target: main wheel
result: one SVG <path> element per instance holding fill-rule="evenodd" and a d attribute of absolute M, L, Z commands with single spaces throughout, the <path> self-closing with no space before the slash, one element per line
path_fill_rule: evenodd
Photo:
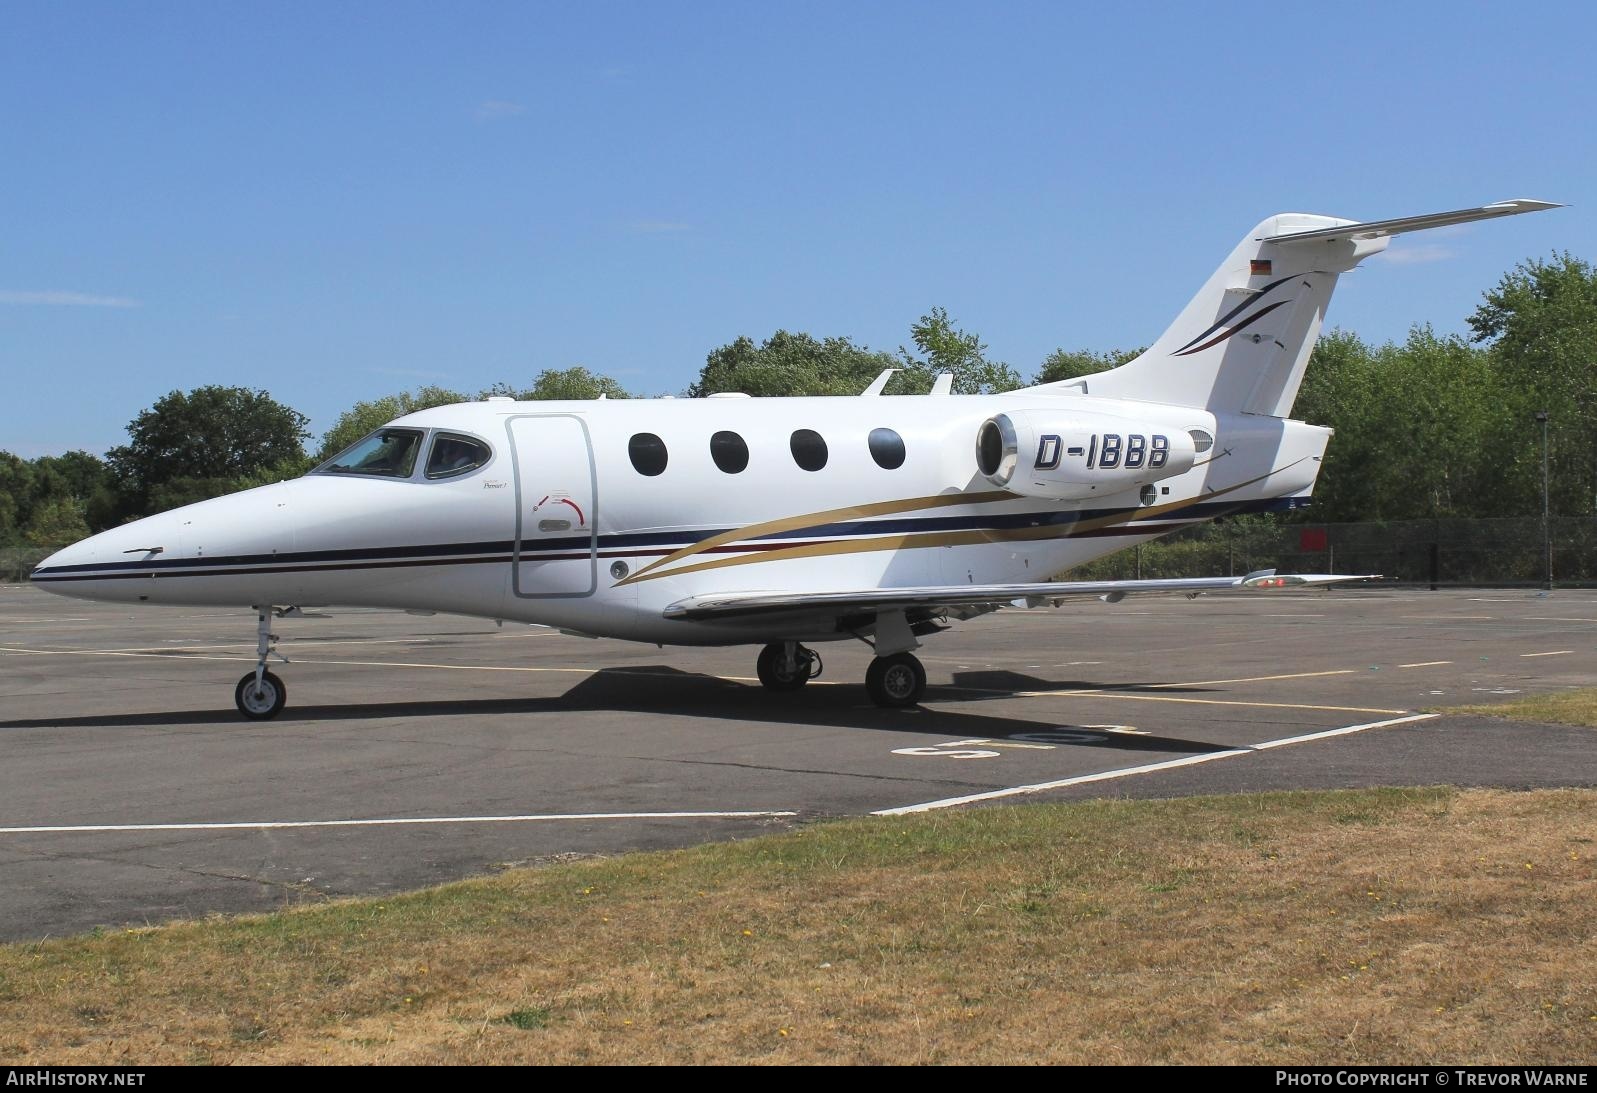
<path fill-rule="evenodd" d="M 810 680 L 814 674 L 815 662 L 813 652 L 801 645 L 796 648 L 796 670 L 786 669 L 783 643 L 770 643 L 763 648 L 757 659 L 757 675 L 765 688 L 777 691 L 797 690 Z"/>
<path fill-rule="evenodd" d="M 267 720 L 275 717 L 283 709 L 286 702 L 286 688 L 280 678 L 268 671 L 263 674 L 258 687 L 254 671 L 241 678 L 235 690 L 235 703 L 245 718 L 252 720 Z"/>
<path fill-rule="evenodd" d="M 907 652 L 874 659 L 867 672 L 866 685 L 871 698 L 875 704 L 888 708 L 902 708 L 916 704 L 923 695 L 926 682 L 925 671 L 918 659 Z"/>

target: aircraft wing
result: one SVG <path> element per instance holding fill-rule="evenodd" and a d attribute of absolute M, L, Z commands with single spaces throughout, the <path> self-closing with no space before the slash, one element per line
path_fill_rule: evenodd
<path fill-rule="evenodd" d="M 1336 584 L 1377 579 L 1374 575 L 1283 574 L 1265 570 L 1238 577 L 1191 578 L 939 586 L 816 592 L 734 592 L 693 596 L 668 605 L 663 611 L 665 618 L 704 621 L 751 617 L 760 615 L 825 614 L 839 615 L 930 608 L 961 608 L 992 609 L 1005 606 L 1055 606 L 1068 598 L 1097 597 L 1113 603 L 1133 594 L 1197 594 L 1266 591 L 1296 588 L 1326 587 Z"/>

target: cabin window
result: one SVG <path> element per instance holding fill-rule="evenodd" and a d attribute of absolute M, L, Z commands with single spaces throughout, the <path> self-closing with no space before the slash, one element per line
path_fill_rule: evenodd
<path fill-rule="evenodd" d="M 801 429 L 793 432 L 790 441 L 791 454 L 798 466 L 807 471 L 818 471 L 825 467 L 828 459 L 828 451 L 826 443 L 819 433 L 808 429 Z"/>
<path fill-rule="evenodd" d="M 317 467 L 313 473 L 351 474 L 378 477 L 409 478 L 414 470 L 423 437 L 421 430 L 394 428 L 386 428 L 369 435 Z"/>
<path fill-rule="evenodd" d="M 905 461 L 906 451 L 903 439 L 896 431 L 888 428 L 878 428 L 871 431 L 868 438 L 868 445 L 871 456 L 880 467 L 890 470 L 899 468 Z"/>
<path fill-rule="evenodd" d="M 749 452 L 746 442 L 739 434 L 729 431 L 718 431 L 711 436 L 710 447 L 712 459 L 720 470 L 729 474 L 737 474 L 746 469 L 749 461 Z"/>
<path fill-rule="evenodd" d="M 488 445 L 472 437 L 448 433 L 437 433 L 434 437 L 426 466 L 426 478 L 437 479 L 458 476 L 483 466 L 492 458 L 492 452 Z"/>
<path fill-rule="evenodd" d="M 668 453 L 664 441 L 657 435 L 650 433 L 639 433 L 631 437 L 628 446 L 628 452 L 632 465 L 639 474 L 652 477 L 663 473 L 668 463 Z"/>

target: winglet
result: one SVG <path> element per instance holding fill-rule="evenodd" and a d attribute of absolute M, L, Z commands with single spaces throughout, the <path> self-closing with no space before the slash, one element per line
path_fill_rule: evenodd
<path fill-rule="evenodd" d="M 1566 207 L 1561 204 L 1529 199 L 1519 199 L 1498 202 L 1475 208 L 1370 222 L 1351 222 L 1333 227 L 1307 231 L 1292 232 L 1260 237 L 1261 242 L 1280 244 L 1294 244 L 1304 242 L 1379 238 L 1409 232 L 1549 209 Z"/>
<path fill-rule="evenodd" d="M 945 372 L 938 375 L 930 392 L 934 396 L 945 396 L 951 393 L 954 377 L 953 373 Z"/>

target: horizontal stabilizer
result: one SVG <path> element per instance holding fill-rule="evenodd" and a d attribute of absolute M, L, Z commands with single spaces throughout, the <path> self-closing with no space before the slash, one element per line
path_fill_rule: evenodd
<path fill-rule="evenodd" d="M 1315 241 L 1370 239 L 1410 232 L 1562 207 L 1559 203 L 1525 199 L 1498 202 L 1475 208 L 1378 221 L 1349 223 L 1322 229 L 1262 236 L 1260 242 L 1286 244 Z"/>
<path fill-rule="evenodd" d="M 735 592 L 694 596 L 669 605 L 663 612 L 665 618 L 701 621 L 775 615 L 844 615 L 924 608 L 942 608 L 1058 605 L 1064 599 L 1098 597 L 1114 603 L 1128 595 L 1226 593 L 1314 587 L 1377 579 L 1370 575 L 1286 574 L 1262 571 L 1241 577 L 1190 578 L 891 588 L 833 592 Z"/>

